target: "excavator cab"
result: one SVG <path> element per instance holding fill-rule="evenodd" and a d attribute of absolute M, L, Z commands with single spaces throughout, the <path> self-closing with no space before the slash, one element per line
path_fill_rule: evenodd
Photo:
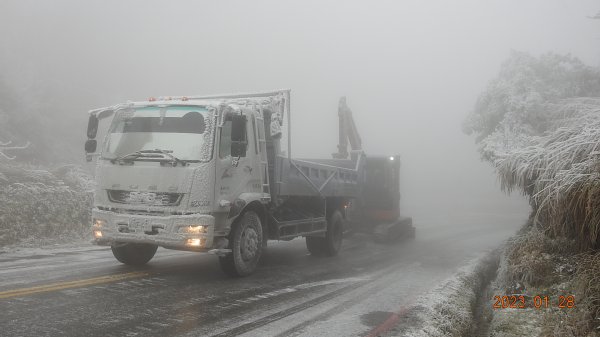
<path fill-rule="evenodd" d="M 399 156 L 392 156 L 390 157 L 383 157 L 367 158 L 365 166 L 365 181 L 363 193 L 364 204 L 366 215 L 370 223 L 379 223 L 393 221 L 397 219 L 400 215 L 399 169 L 400 165 L 400 161 Z"/>

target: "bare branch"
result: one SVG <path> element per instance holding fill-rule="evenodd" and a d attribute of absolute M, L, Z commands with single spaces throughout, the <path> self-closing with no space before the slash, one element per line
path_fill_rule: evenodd
<path fill-rule="evenodd" d="M 10 156 L 4 153 L 5 151 L 10 150 L 19 150 L 27 148 L 31 144 L 28 140 L 25 145 L 21 146 L 6 146 L 12 144 L 12 141 L 2 142 L 0 140 L 0 157 L 2 157 L 8 160 L 13 160 L 17 157 L 15 156 Z"/>
<path fill-rule="evenodd" d="M 7 155 L 2 152 L 0 152 L 0 156 L 1 156 L 7 159 L 8 160 L 13 160 L 17 157 L 15 156 L 13 156 L 11 157 Z"/>
<path fill-rule="evenodd" d="M 3 146 L 7 145 L 11 143 L 9 140 L 8 144 L 0 144 L 0 151 L 9 150 L 21 149 L 25 149 L 25 148 L 29 147 L 30 143 L 28 140 L 25 145 L 21 146 L 17 146 L 5 147 Z"/>

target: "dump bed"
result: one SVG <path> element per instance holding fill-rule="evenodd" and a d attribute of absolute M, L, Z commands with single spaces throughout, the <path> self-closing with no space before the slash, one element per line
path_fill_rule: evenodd
<path fill-rule="evenodd" d="M 342 197 L 353 198 L 359 196 L 361 184 L 364 180 L 363 168 L 364 158 L 361 154 L 356 160 L 328 159 L 290 159 L 283 157 L 278 157 L 280 172 L 276 172 L 277 182 L 280 196 L 313 196 L 317 195 L 323 197 Z"/>

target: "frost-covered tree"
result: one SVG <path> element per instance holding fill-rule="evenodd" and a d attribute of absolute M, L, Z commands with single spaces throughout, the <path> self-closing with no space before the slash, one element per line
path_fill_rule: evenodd
<path fill-rule="evenodd" d="M 466 133 L 475 135 L 483 158 L 492 161 L 515 148 L 530 145 L 531 137 L 542 135 L 556 116 L 552 115 L 556 109 L 548 109 L 548 104 L 556 104 L 563 98 L 600 96 L 600 70 L 586 65 L 576 58 L 569 55 L 560 55 L 551 53 L 536 57 L 520 52 L 513 51 L 510 57 L 502 66 L 498 77 L 491 81 L 485 91 L 479 96 L 474 109 L 464 122 L 463 129 Z"/>
<path fill-rule="evenodd" d="M 498 171 L 503 190 L 519 189 L 530 198 L 537 224 L 545 228 L 552 234 L 575 237 L 582 246 L 600 246 L 600 207 L 595 206 L 600 202 L 600 69 L 587 66 L 577 59 L 568 55 L 547 54 L 537 58 L 523 53 L 513 52 L 509 60 L 504 63 L 499 74 L 479 97 L 472 113 L 465 119 L 464 131 L 475 135 L 482 158 L 492 163 Z"/>

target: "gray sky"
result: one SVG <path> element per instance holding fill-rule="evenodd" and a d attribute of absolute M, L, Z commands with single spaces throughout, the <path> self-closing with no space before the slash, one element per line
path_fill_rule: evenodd
<path fill-rule="evenodd" d="M 346 94 L 368 154 L 400 153 L 403 157 L 403 203 L 409 212 L 418 213 L 426 206 L 454 208 L 496 203 L 511 206 L 514 201 L 502 196 L 489 166 L 479 161 L 472 139 L 461 133 L 460 124 L 489 80 L 493 78 L 512 49 L 538 54 L 549 51 L 574 54 L 589 65 L 600 65 L 600 21 L 585 18 L 600 11 L 598 0 L 396 1 L 92 1 L 4 1 L 0 2 L 0 70 L 16 86 L 25 87 L 38 80 L 60 87 L 80 104 L 89 108 L 152 96 L 200 94 L 286 88 L 292 89 L 293 151 L 300 157 L 326 157 L 336 149 L 337 137 L 336 107 L 339 96 Z"/>

